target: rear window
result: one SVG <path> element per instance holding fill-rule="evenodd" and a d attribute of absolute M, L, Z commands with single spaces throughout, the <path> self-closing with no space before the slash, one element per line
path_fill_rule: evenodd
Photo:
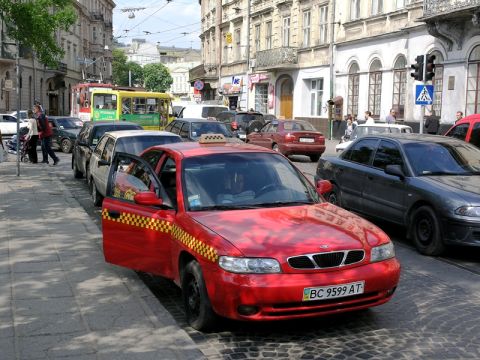
<path fill-rule="evenodd" d="M 160 135 L 152 135 L 150 136 L 126 137 L 117 140 L 116 148 L 116 152 L 123 152 L 138 155 L 144 150 L 152 146 L 180 142 L 181 140 L 178 136 Z"/>
<path fill-rule="evenodd" d="M 284 123 L 284 129 L 288 131 L 292 130 L 293 131 L 316 131 L 316 129 L 310 123 L 306 122 L 296 122 L 290 121 Z"/>
<path fill-rule="evenodd" d="M 94 146 L 98 143 L 99 139 L 107 132 L 111 131 L 128 130 L 141 130 L 142 128 L 141 126 L 137 125 L 125 125 L 119 126 L 118 124 L 114 125 L 112 122 L 112 125 L 101 126 L 99 127 L 94 128 L 94 132 L 91 141 L 91 145 Z"/>
<path fill-rule="evenodd" d="M 217 134 L 222 134 L 227 137 L 232 137 L 232 134 L 229 132 L 224 123 L 216 122 L 200 122 L 196 123 L 191 123 L 191 134 L 192 138 L 199 138 L 201 135 L 210 133 Z"/>
<path fill-rule="evenodd" d="M 209 106 L 207 107 L 203 107 L 201 116 L 204 118 L 213 117 L 215 117 L 220 113 L 226 110 L 226 108 L 224 107 Z"/>

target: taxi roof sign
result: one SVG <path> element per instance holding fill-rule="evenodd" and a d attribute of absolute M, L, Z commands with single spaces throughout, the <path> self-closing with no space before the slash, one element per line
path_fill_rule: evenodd
<path fill-rule="evenodd" d="M 200 144 L 204 144 L 221 143 L 226 143 L 226 140 L 224 135 L 222 134 L 202 134 L 199 141 Z"/>

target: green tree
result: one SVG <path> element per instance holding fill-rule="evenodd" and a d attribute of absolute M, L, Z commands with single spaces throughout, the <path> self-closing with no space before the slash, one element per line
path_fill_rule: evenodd
<path fill-rule="evenodd" d="M 131 75 L 131 82 L 132 86 L 141 87 L 143 86 L 144 78 L 143 70 L 142 66 L 135 62 L 130 61 L 126 63 L 127 71 L 127 86 L 128 84 L 128 71 L 130 71 Z"/>
<path fill-rule="evenodd" d="M 114 84 L 122 86 L 128 86 L 128 68 L 126 64 L 127 62 L 127 57 L 122 49 L 116 49 L 112 50 L 112 79 Z"/>
<path fill-rule="evenodd" d="M 160 63 L 150 64 L 145 65 L 143 69 L 144 79 L 144 86 L 148 91 L 165 92 L 168 90 L 173 82 L 173 80 L 167 67 Z"/>
<path fill-rule="evenodd" d="M 55 66 L 59 60 L 63 57 L 63 50 L 56 41 L 56 30 L 68 30 L 76 21 L 76 14 L 73 5 L 73 0 L 32 0 L 26 1 L 4 0 L 0 0 L 0 17 L 5 21 L 7 36 L 12 39 L 17 40 L 23 47 L 30 48 L 36 53 L 37 58 L 43 63 L 50 66 Z"/>

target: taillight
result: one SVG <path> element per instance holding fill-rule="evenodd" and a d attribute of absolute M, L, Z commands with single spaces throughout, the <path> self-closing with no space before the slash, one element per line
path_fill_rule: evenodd
<path fill-rule="evenodd" d="M 238 130 L 238 123 L 236 121 L 232 121 L 234 122 L 231 122 L 231 126 L 232 130 Z"/>
<path fill-rule="evenodd" d="M 325 144 L 325 137 L 323 136 L 319 136 L 318 135 L 317 140 L 321 145 Z"/>
<path fill-rule="evenodd" d="M 295 136 L 293 134 L 287 133 L 285 136 L 285 140 L 286 142 L 290 142 L 295 141 Z"/>

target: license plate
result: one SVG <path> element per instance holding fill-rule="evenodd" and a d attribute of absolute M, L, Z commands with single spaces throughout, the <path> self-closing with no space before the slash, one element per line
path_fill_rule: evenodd
<path fill-rule="evenodd" d="M 361 282 L 357 282 L 346 284 L 335 285 L 329 286 L 308 288 L 304 288 L 303 293 L 303 301 L 322 300 L 327 299 L 338 298 L 356 295 L 364 293 L 364 281 L 359 281 Z"/>
<path fill-rule="evenodd" d="M 239 138 L 241 139 L 245 139 L 246 137 L 246 135 L 244 134 L 239 134 Z"/>
<path fill-rule="evenodd" d="M 314 139 L 312 138 L 299 138 L 299 141 L 305 143 L 313 143 L 314 141 Z"/>

